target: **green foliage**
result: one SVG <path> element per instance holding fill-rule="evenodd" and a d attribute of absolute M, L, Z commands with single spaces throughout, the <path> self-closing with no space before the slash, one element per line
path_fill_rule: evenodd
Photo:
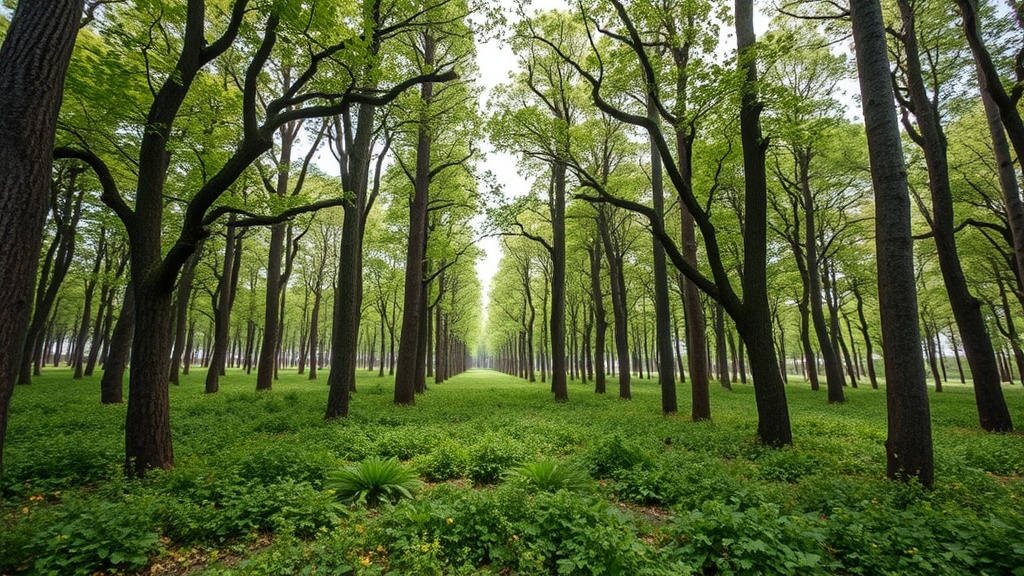
<path fill-rule="evenodd" d="M 652 458 L 640 448 L 636 443 L 625 440 L 618 432 L 610 436 L 602 437 L 588 449 L 585 458 L 591 473 L 597 477 L 606 478 L 621 470 L 627 470 L 650 463 Z"/>
<path fill-rule="evenodd" d="M 680 516 L 666 531 L 665 535 L 672 540 L 665 545 L 668 556 L 707 573 L 736 574 L 828 574 L 834 566 L 826 553 L 824 521 L 813 516 L 784 514 L 775 506 L 769 504 L 741 509 L 734 504 L 711 501 L 685 515 Z"/>
<path fill-rule="evenodd" d="M 506 470 L 523 460 L 523 455 L 520 448 L 515 443 L 504 437 L 491 433 L 485 433 L 469 450 L 468 476 L 475 482 L 481 484 L 489 484 L 497 482 Z"/>
<path fill-rule="evenodd" d="M 429 446 L 429 439 L 424 436 L 423 430 L 406 427 L 399 427 L 392 429 L 386 430 L 379 435 L 376 441 L 375 453 L 387 457 L 393 457 L 403 461 L 408 460 L 419 454 L 427 453 Z"/>
<path fill-rule="evenodd" d="M 328 473 L 324 486 L 329 491 L 333 490 L 336 497 L 343 501 L 374 506 L 387 502 L 394 502 L 403 498 L 411 498 L 421 485 L 414 473 L 402 467 L 395 458 L 384 459 L 378 456 L 372 456 L 360 462 Z"/>
<path fill-rule="evenodd" d="M 147 565 L 150 557 L 159 549 L 158 535 L 147 521 L 148 516 L 144 507 L 127 502 L 114 502 L 91 499 L 72 499 L 63 501 L 61 507 L 46 513 L 45 525 L 36 533 L 23 552 L 32 559 L 32 572 L 40 574 L 67 575 L 83 575 L 112 570 L 137 570 Z"/>
<path fill-rule="evenodd" d="M 788 388 L 796 445 L 779 451 L 756 444 L 750 413 L 752 388 L 711 389 L 716 421 L 702 424 L 661 416 L 657 382 L 637 380 L 630 403 L 589 393 L 589 386 L 570 383 L 570 404 L 552 404 L 547 388 L 489 372 L 472 372 L 430 389 L 411 410 L 395 410 L 389 394 L 366 393 L 390 381 L 361 373 L 350 417 L 338 423 L 322 421 L 323 385 L 282 370 L 281 391 L 255 395 L 243 371 L 229 371 L 219 395 L 203 395 L 201 369 L 171 389 L 177 466 L 172 470 L 151 472 L 143 481 L 124 481 L 119 474 L 123 408 L 97 405 L 94 383 L 71 383 L 66 370 L 52 370 L 32 385 L 15 390 L 0 516 L 0 574 L 146 571 L 148 561 L 183 572 L 218 574 L 498 574 L 613 573 L 666 576 L 699 573 L 980 574 L 1019 574 L 1024 562 L 1024 486 L 1020 472 L 1021 436 L 978 433 L 971 388 L 953 385 L 934 397 L 937 479 L 934 491 L 884 480 L 885 390 L 849 389 L 847 405 L 827 407 L 801 384 Z M 323 481 L 342 461 L 381 460 L 404 445 L 413 456 L 408 468 L 437 484 L 390 507 L 341 506 Z M 546 478 L 565 467 L 577 467 L 602 480 L 597 491 L 541 491 L 513 468 Z M 256 421 L 276 416 L 291 423 L 284 433 L 254 429 Z M 1020 387 L 1007 387 L 1007 401 L 1016 406 L 1024 396 Z M 58 538 L 63 530 L 76 545 L 70 557 Z M 52 411 L 52 397 L 58 389 L 67 409 Z"/>
<path fill-rule="evenodd" d="M 570 464 L 556 460 L 545 459 L 524 464 L 514 468 L 509 472 L 509 476 L 520 479 L 532 487 L 544 492 L 556 492 L 560 490 L 566 490 L 574 492 L 586 492 L 593 488 L 593 483 L 589 476 L 583 471 Z"/>
<path fill-rule="evenodd" d="M 459 443 L 450 439 L 442 439 L 436 443 L 429 453 L 416 463 L 416 467 L 420 474 L 432 481 L 443 481 L 461 477 L 465 475 L 468 468 L 469 460 L 468 451 Z"/>

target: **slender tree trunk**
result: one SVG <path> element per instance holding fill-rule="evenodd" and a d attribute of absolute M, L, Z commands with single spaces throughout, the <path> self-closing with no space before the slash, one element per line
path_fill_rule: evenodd
<path fill-rule="evenodd" d="M 184 265 L 179 281 L 175 304 L 175 331 L 170 375 L 169 376 L 170 382 L 176 385 L 179 384 L 179 374 L 187 335 L 188 313 L 191 301 L 195 268 L 202 254 L 202 247 L 198 246 L 193 254 Z"/>
<path fill-rule="evenodd" d="M 737 328 L 750 353 L 758 415 L 758 439 L 769 446 L 780 446 L 793 443 L 784 385 L 774 352 L 773 333 L 767 294 L 767 191 L 765 164 L 766 141 L 761 137 L 760 116 L 763 105 L 759 102 L 756 89 L 757 79 L 756 59 L 751 55 L 755 44 L 752 0 L 736 0 L 736 20 L 737 48 L 746 77 L 740 114 L 740 128 L 744 168 L 744 240 L 742 324 L 737 323 Z"/>
<path fill-rule="evenodd" d="M 731 380 L 729 372 L 727 346 L 727 339 L 725 325 L 725 312 L 720 304 L 716 304 L 715 327 L 716 351 L 716 367 L 721 386 L 724 388 L 731 390 Z"/>
<path fill-rule="evenodd" d="M 608 325 L 604 305 L 600 273 L 602 256 L 599 240 L 595 240 L 587 249 L 590 261 L 591 295 L 593 300 L 595 331 L 595 342 L 594 346 L 595 362 L 595 393 L 603 395 L 606 391 L 605 352 L 606 344 L 606 334 Z"/>
<path fill-rule="evenodd" d="M 817 253 L 817 239 L 816 218 L 814 200 L 810 185 L 810 152 L 799 154 L 798 162 L 800 166 L 800 183 L 803 200 L 805 233 L 804 238 L 804 248 L 807 264 L 808 296 L 812 321 L 825 368 L 828 403 L 841 403 L 845 401 L 843 389 L 844 381 L 841 365 L 826 324 L 823 307 L 824 294 L 821 283 L 822 269 Z"/>
<path fill-rule="evenodd" d="M 853 284 L 852 289 L 857 305 L 857 311 L 859 322 L 859 328 L 864 339 L 867 370 L 870 382 L 873 389 L 877 389 L 878 385 L 874 362 L 873 348 L 869 332 L 869 328 L 864 311 L 864 301 L 856 284 Z"/>
<path fill-rule="evenodd" d="M 551 382 L 556 402 L 568 402 L 568 395 L 566 377 L 566 325 L 565 321 L 566 305 L 565 299 L 566 269 L 565 207 L 566 201 L 566 163 L 557 159 L 552 166 L 553 185 L 551 203 L 552 241 L 551 257 L 552 264 L 550 334 L 551 340 Z"/>
<path fill-rule="evenodd" d="M 665 251 L 660 239 L 653 238 L 655 316 L 656 320 L 655 335 L 657 350 L 659 381 L 661 391 L 663 415 L 670 415 L 678 412 L 673 351 L 670 296 L 668 284 L 668 275 Z M 652 138 L 650 143 L 651 155 L 651 173 L 653 197 L 653 207 L 659 219 L 664 217 L 663 181 L 661 159 L 656 145 Z M 653 100 L 648 98 L 648 117 L 656 122 L 659 116 Z"/>
<path fill-rule="evenodd" d="M 322 297 L 322 290 L 316 289 L 314 292 L 314 298 L 310 318 L 309 343 L 308 347 L 309 353 L 309 371 L 308 380 L 316 380 L 317 376 L 319 345 L 320 347 L 319 336 L 320 327 L 319 323 L 320 309 Z"/>
<path fill-rule="evenodd" d="M 609 270 L 614 324 L 614 337 L 618 358 L 619 398 L 627 399 L 631 398 L 629 345 L 628 344 L 628 321 L 626 307 L 625 282 L 622 276 L 621 263 L 610 235 L 608 217 L 602 206 L 599 226 L 602 237 Z"/>
<path fill-rule="evenodd" d="M 949 180 L 945 138 L 938 114 L 925 88 L 916 35 L 914 9 L 907 0 L 897 0 L 904 25 L 903 43 L 906 48 L 907 82 L 918 130 L 918 142 L 922 146 L 928 170 L 932 204 L 932 230 L 940 267 L 952 310 L 962 337 L 966 356 L 971 369 L 980 424 L 985 431 L 1006 432 L 1013 430 L 1011 417 L 1002 393 L 994 349 L 981 312 L 980 302 L 970 293 L 957 251 L 954 230 L 954 212 Z"/>
<path fill-rule="evenodd" d="M 130 356 L 135 327 L 135 294 L 131 281 L 125 290 L 121 311 L 112 333 L 110 345 L 104 365 L 104 371 L 101 381 L 101 404 L 119 404 L 123 402 L 123 387 L 124 377 Z"/>
<path fill-rule="evenodd" d="M 219 392 L 219 379 L 228 363 L 228 351 L 230 336 L 230 317 L 235 287 L 237 283 L 235 276 L 237 270 L 236 261 L 240 260 L 240 254 L 236 254 L 240 246 L 240 242 L 235 236 L 234 217 L 230 216 L 226 230 L 224 259 L 222 271 L 215 294 L 214 319 L 214 335 L 212 356 L 206 376 L 205 383 L 205 393 L 210 394 Z"/>
<path fill-rule="evenodd" d="M 44 258 L 34 300 L 35 304 L 22 355 L 18 383 L 24 385 L 30 384 L 33 375 L 39 375 L 40 358 L 43 344 L 43 333 L 52 311 L 56 311 L 55 303 L 58 299 L 59 290 L 72 263 L 77 236 L 76 229 L 81 216 L 84 187 L 78 186 L 78 177 L 85 169 L 81 167 L 71 166 L 60 172 L 57 177 L 58 181 L 57 185 L 63 188 L 60 192 L 55 193 L 53 219 L 56 226 L 54 239 Z M 33 363 L 37 368 L 33 373 Z"/>
<path fill-rule="evenodd" d="M 361 315 L 362 291 L 362 255 L 364 212 L 366 208 L 371 142 L 373 130 L 374 108 L 367 105 L 361 105 L 357 113 L 358 123 L 352 149 L 348 151 L 348 163 L 342 162 L 342 172 L 349 175 L 343 182 L 346 194 L 353 194 L 352 199 L 343 205 L 344 214 L 334 298 L 334 306 L 328 377 L 329 392 L 326 413 L 326 419 L 347 417 L 351 390 L 355 387 L 356 357 L 356 345 Z"/>
<path fill-rule="evenodd" d="M 936 356 L 936 352 L 935 341 L 928 322 L 924 321 L 924 328 L 925 344 L 927 353 L 927 357 L 932 373 L 934 381 L 936 393 L 942 393 L 942 380 L 940 376 Z"/>
<path fill-rule="evenodd" d="M 426 251 L 429 193 L 431 174 L 430 153 L 433 139 L 428 109 L 433 99 L 433 84 L 428 82 L 421 85 L 420 99 L 423 109 L 420 114 L 417 136 L 414 190 L 409 209 L 408 245 L 405 272 L 405 291 L 401 332 L 396 370 L 394 404 L 407 405 L 414 404 L 419 361 L 419 340 L 422 334 L 420 324 L 427 321 L 424 317 L 424 262 Z M 427 31 L 423 36 L 423 61 L 425 66 L 434 66 L 435 41 L 432 35 Z"/>

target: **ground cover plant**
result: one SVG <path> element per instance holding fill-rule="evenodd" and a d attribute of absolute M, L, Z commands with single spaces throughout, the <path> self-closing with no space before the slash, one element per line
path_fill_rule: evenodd
<path fill-rule="evenodd" d="M 635 380 L 633 400 L 597 395 L 579 382 L 570 382 L 571 403 L 551 403 L 547 384 L 531 384 L 494 372 L 472 371 L 432 388 L 411 407 L 393 406 L 392 380 L 361 372 L 349 419 L 328 423 L 321 418 L 327 385 L 284 371 L 272 392 L 253 393 L 253 377 L 230 370 L 217 395 L 203 394 L 203 371 L 195 371 L 170 391 L 177 467 L 132 481 L 122 478 L 124 406 L 100 406 L 97 379 L 72 380 L 68 371 L 52 370 L 14 395 L 0 515 L 0 574 L 55 574 L 130 573 L 201 574 L 1024 574 L 1024 438 L 1019 434 L 986 434 L 977 429 L 971 388 L 952 385 L 932 397 L 937 473 L 934 491 L 884 480 L 885 390 L 847 389 L 847 404 L 827 405 L 823 394 L 792 383 L 788 389 L 795 444 L 779 451 L 756 444 L 752 388 L 713 389 L 714 421 L 694 423 L 682 416 L 662 417 L 657 380 Z M 368 507 L 370 488 L 338 491 L 338 471 L 369 473 L 366 463 L 398 469 L 374 477 L 389 487 Z M 1018 386 L 1004 389 L 1015 418 L 1024 418 L 1024 391 Z"/>

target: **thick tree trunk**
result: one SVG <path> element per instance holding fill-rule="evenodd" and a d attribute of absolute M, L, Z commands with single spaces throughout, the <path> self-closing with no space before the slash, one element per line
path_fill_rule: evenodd
<path fill-rule="evenodd" d="M 911 215 L 901 138 L 896 116 L 886 41 L 886 32 L 879 0 L 851 0 L 850 7 L 872 177 L 875 195 L 875 219 L 877 266 L 883 349 L 885 358 L 886 389 L 889 436 L 886 442 L 888 477 L 897 479 L 915 478 L 928 488 L 933 484 L 934 471 L 930 416 L 919 328 L 911 230 Z"/>
<path fill-rule="evenodd" d="M 128 405 L 125 434 L 125 471 L 128 476 L 142 477 L 148 469 L 159 468 L 168 469 L 174 464 L 169 415 L 169 355 L 173 341 L 172 289 L 168 287 L 149 287 L 145 281 L 135 284 L 135 330 L 132 348 L 132 365 L 137 368 L 130 371 Z M 141 275 L 137 267 L 133 267 L 133 278 Z"/>
<path fill-rule="evenodd" d="M 10 402 L 24 346 L 32 305 L 32 295 L 42 242 L 42 235 L 50 189 L 54 136 L 65 76 L 83 7 L 83 0 L 52 0 L 48 1 L 19 2 L 0 48 L 0 267 L 6 280 L 0 284 L 0 431 L 0 472 Z"/>

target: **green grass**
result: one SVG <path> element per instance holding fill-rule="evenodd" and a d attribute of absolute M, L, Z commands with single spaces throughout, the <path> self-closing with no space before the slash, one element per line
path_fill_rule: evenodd
<path fill-rule="evenodd" d="M 313 382 L 286 370 L 271 393 L 255 393 L 255 376 L 231 370 L 215 396 L 203 395 L 203 371 L 195 371 L 170 391 L 176 469 L 131 482 L 121 478 L 125 406 L 100 406 L 98 377 L 74 382 L 68 370 L 52 369 L 30 386 L 17 388 L 12 402 L 0 512 L 0 573 L 89 574 L 98 571 L 142 572 L 151 568 L 214 574 L 344 573 L 373 574 L 601 574 L 772 573 L 789 574 L 1024 574 L 1024 435 L 990 435 L 978 430 L 972 389 L 954 383 L 932 398 L 937 486 L 930 492 L 885 481 L 885 389 L 846 389 L 847 404 L 828 406 L 825 395 L 793 382 L 787 390 L 795 440 L 792 447 L 777 451 L 757 445 L 753 388 L 736 384 L 732 393 L 712 385 L 713 422 L 693 423 L 687 417 L 689 386 L 678 385 L 682 415 L 662 418 L 657 382 L 634 379 L 633 401 L 593 394 L 591 385 L 570 382 L 568 404 L 554 404 L 546 383 L 530 384 L 495 372 L 473 371 L 431 388 L 412 408 L 392 405 L 393 380 L 360 371 L 348 420 L 325 423 L 326 375 Z M 341 504 L 324 483 L 330 472 L 371 457 L 397 458 L 429 484 L 413 499 L 380 508 Z M 538 462 L 557 462 L 572 470 L 587 471 L 597 490 L 538 490 L 511 472 Z M 1024 388 L 1004 387 L 1015 423 L 1024 429 Z"/>

